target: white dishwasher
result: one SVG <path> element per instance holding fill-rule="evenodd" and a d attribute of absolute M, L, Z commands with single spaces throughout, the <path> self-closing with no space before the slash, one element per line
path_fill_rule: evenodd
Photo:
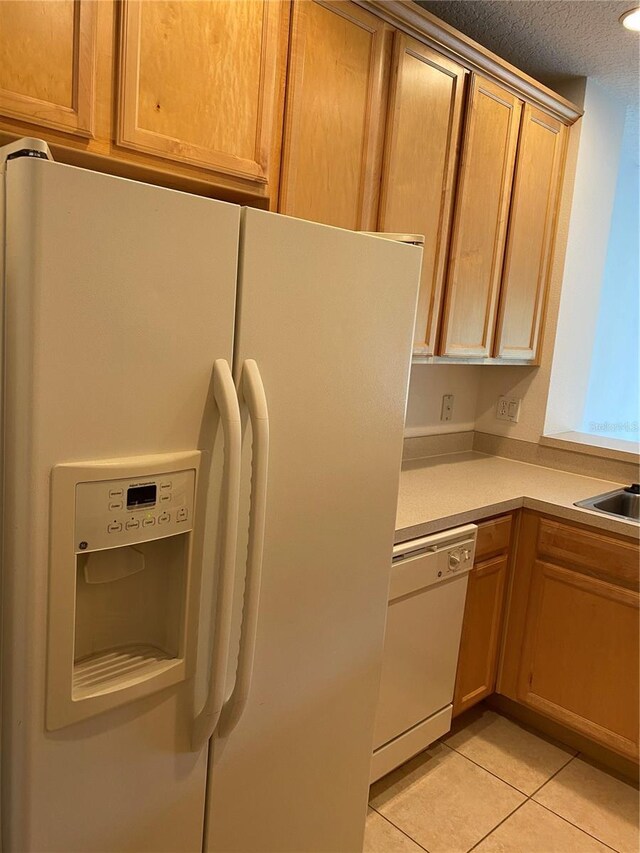
<path fill-rule="evenodd" d="M 455 678 L 469 571 L 473 564 L 477 526 L 469 524 L 457 528 L 400 544 L 394 546 L 380 691 L 374 737 L 371 783 L 424 749 L 450 729 Z"/>

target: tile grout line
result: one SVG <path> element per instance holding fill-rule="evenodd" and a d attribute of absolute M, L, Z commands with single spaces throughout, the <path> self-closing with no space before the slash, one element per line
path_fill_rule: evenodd
<path fill-rule="evenodd" d="M 509 819 L 521 808 L 526 804 L 531 801 L 533 796 L 550 781 L 563 769 L 569 765 L 576 757 L 578 753 L 572 755 L 564 765 L 556 771 L 541 785 L 530 795 L 528 795 L 513 786 L 512 787 L 524 796 L 525 796 L 525 800 L 515 809 L 511 812 L 501 821 L 494 827 L 473 846 L 467 853 L 471 853 L 474 849 L 492 834 L 504 823 Z M 534 800 L 532 801 L 537 803 L 535 804 L 541 805 Z M 505 781 L 496 776 L 501 781 Z"/>
<path fill-rule="evenodd" d="M 473 850 L 485 839 L 527 802 L 529 799 L 526 794 L 469 758 L 443 742 L 440 742 L 441 745 L 454 752 L 491 776 L 506 785 L 526 799 L 520 803 L 511 811 L 495 826 L 472 846 L 466 853 L 470 853 Z M 408 838 L 428 853 L 427 849 L 390 820 L 369 803 L 369 807 L 386 820 Z M 572 756 L 571 760 L 576 756 Z"/>
<path fill-rule="evenodd" d="M 394 823 L 390 819 L 380 812 L 373 806 L 369 802 L 369 807 L 377 814 L 412 842 L 418 846 L 422 850 L 426 852 L 424 853 L 429 853 L 428 849 L 402 829 Z"/>
<path fill-rule="evenodd" d="M 510 812 L 495 826 L 487 833 L 475 843 L 472 847 L 468 849 L 467 853 L 470 853 L 474 850 L 485 840 L 499 828 L 503 824 L 509 819 L 520 809 L 529 801 L 526 799 L 521 803 L 514 809 Z"/>
<path fill-rule="evenodd" d="M 532 800 L 535 804 L 540 806 L 569 825 L 590 837 L 608 849 L 614 851 L 614 853 L 621 853 L 615 848 L 611 847 L 611 846 L 583 828 L 573 823 L 569 820 L 538 801 Z"/>
<path fill-rule="evenodd" d="M 578 752 L 576 754 L 570 757 L 568 761 L 564 764 L 556 771 L 544 782 L 529 795 L 529 799 L 531 799 L 537 794 L 553 779 L 573 761 L 578 757 Z"/>
<path fill-rule="evenodd" d="M 528 802 L 532 802 L 541 807 L 561 820 L 594 840 L 615 853 L 621 852 L 614 848 L 582 827 L 575 824 L 571 821 L 556 812 L 551 808 L 533 799 L 535 795 L 541 791 L 544 787 L 573 761 L 579 756 L 579 752 L 572 756 L 541 785 L 529 795 L 514 788 L 524 795 L 526 798 L 517 808 L 508 815 L 488 833 L 475 844 L 468 852 L 469 853 L 499 828 L 504 822 L 510 818 L 521 808 Z M 501 781 L 506 781 L 492 774 Z"/>
<path fill-rule="evenodd" d="M 579 757 L 580 753 L 576 752 L 570 759 L 529 796 L 528 801 L 531 801 L 544 808 L 544 809 L 595 840 L 616 853 L 620 853 L 616 849 L 607 844 L 583 828 L 575 824 L 571 821 L 559 814 L 549 807 L 538 801 L 533 798 L 553 779 L 573 761 Z"/>
<path fill-rule="evenodd" d="M 486 772 L 494 778 L 503 783 L 521 795 L 528 798 L 529 795 L 504 779 L 485 767 L 454 748 L 455 747 L 450 747 L 446 744 L 442 744 L 459 755 Z M 568 760 L 570 761 L 576 756 L 573 756 Z M 553 776 L 546 780 L 549 781 Z M 536 789 L 536 791 L 540 789 Z"/>
<path fill-rule="evenodd" d="M 560 773 L 570 765 L 572 761 L 580 757 L 580 752 L 576 751 L 554 772 L 529 795 L 454 747 L 441 740 L 440 745 L 446 747 L 450 752 L 454 752 L 522 796 L 524 800 L 513 809 L 488 832 L 484 835 L 471 847 L 467 849 L 467 853 L 471 853 L 475 849 L 498 829 L 501 825 L 514 816 L 516 812 L 529 802 L 533 802 L 578 831 L 583 833 L 605 848 L 613 853 L 621 853 L 617 849 L 557 812 L 533 798 Z M 370 808 L 423 851 L 430 853 L 422 844 L 369 803 Z"/>
<path fill-rule="evenodd" d="M 541 785 L 530 795 L 528 795 L 513 786 L 509 786 L 515 789 L 524 796 L 525 800 L 521 803 L 511 812 L 504 818 L 474 845 L 467 853 L 471 853 L 474 849 L 492 834 L 504 823 L 509 819 L 521 808 L 529 802 L 532 801 L 532 797 L 552 779 L 563 769 L 569 765 L 575 758 L 577 754 L 572 756 L 571 756 L 567 762 L 560 768 L 556 771 Z M 501 781 L 505 782 L 508 786 L 509 784 L 494 774 L 490 774 Z M 538 805 L 542 805 L 534 800 L 533 801 Z"/>

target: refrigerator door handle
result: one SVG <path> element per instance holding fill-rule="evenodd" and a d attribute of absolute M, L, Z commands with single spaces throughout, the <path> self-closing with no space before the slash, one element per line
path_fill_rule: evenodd
<path fill-rule="evenodd" d="M 240 385 L 241 394 L 247 406 L 252 426 L 252 450 L 251 503 L 242 627 L 235 683 L 231 694 L 224 706 L 218 728 L 218 735 L 224 737 L 232 731 L 243 714 L 250 692 L 253 674 L 261 585 L 267 496 L 269 449 L 269 417 L 266 397 L 260 372 L 256 360 L 248 359 L 243 364 Z"/>
<path fill-rule="evenodd" d="M 217 590 L 214 632 L 211 653 L 211 660 L 206 699 L 202 709 L 195 717 L 192 734 L 192 746 L 194 750 L 200 749 L 213 736 L 223 707 L 232 627 L 232 610 L 235 574 L 241 474 L 241 420 L 237 394 L 228 361 L 218 358 L 214 364 L 213 395 L 221 417 L 224 440 L 224 477 L 220 527 L 222 534 L 220 568 Z"/>

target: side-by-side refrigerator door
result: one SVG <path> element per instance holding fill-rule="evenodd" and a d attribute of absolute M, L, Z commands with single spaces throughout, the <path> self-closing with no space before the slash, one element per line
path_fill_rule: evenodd
<path fill-rule="evenodd" d="M 231 468 L 239 473 L 240 417 L 231 373 L 240 217 L 239 207 L 41 160 L 22 158 L 6 164 L 6 227 L 4 425 L 2 812 L 5 851 L 110 851 L 200 851 L 203 840 L 207 749 L 194 749 L 194 667 L 201 573 L 211 592 L 225 542 L 236 537 L 219 519 L 230 518 Z M 237 463 L 229 463 L 229 444 L 235 444 Z"/>
<path fill-rule="evenodd" d="M 252 443 L 253 484 L 247 495 L 245 465 L 240 518 L 250 511 L 249 548 L 238 665 L 212 750 L 207 801 L 206 850 L 213 852 L 354 851 L 362 848 L 374 722 L 380 671 L 421 249 L 412 246 L 246 208 L 243 213 L 234 373 L 240 392 L 244 426 L 243 454 Z"/>

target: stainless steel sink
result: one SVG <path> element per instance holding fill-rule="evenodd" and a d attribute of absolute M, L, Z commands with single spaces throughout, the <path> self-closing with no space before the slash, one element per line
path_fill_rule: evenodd
<path fill-rule="evenodd" d="M 640 523 L 640 488 L 637 483 L 627 488 L 623 488 L 576 502 L 574 505 Z"/>

